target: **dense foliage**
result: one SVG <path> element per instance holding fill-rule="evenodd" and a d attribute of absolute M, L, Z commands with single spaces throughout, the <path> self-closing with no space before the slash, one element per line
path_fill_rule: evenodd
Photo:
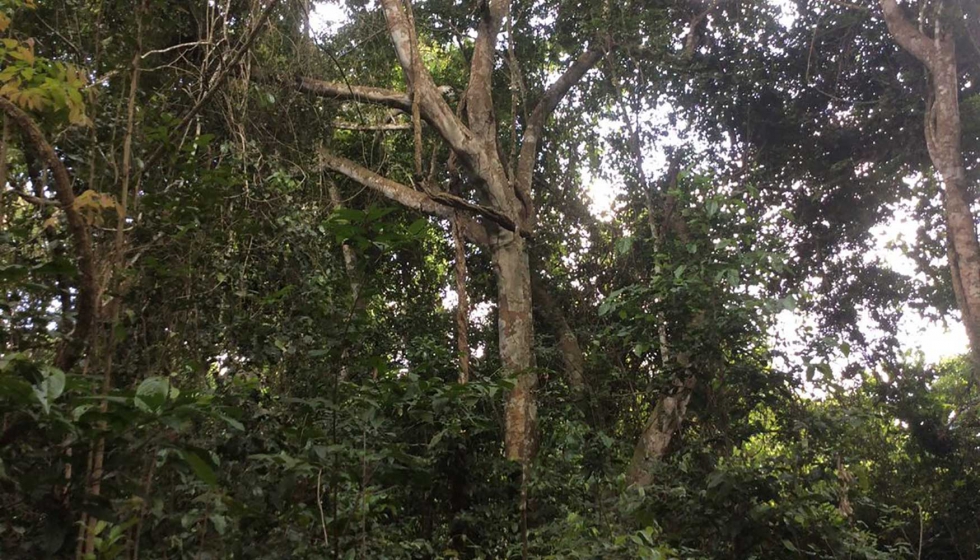
<path fill-rule="evenodd" d="M 965 300 L 951 271 L 943 178 L 926 148 L 923 114 L 934 106 L 926 68 L 893 42 L 876 1 L 451 1 L 171 0 L 0 0 L 0 542 L 0 558 L 586 558 L 703 559 L 854 558 L 976 559 L 980 545 L 980 378 L 968 351 L 932 364 L 899 336 L 901 321 L 957 320 Z M 448 143 L 414 76 L 395 56 L 390 6 L 400 6 L 414 27 L 409 43 L 456 119 L 476 130 L 473 90 L 483 30 L 501 4 L 509 10 L 490 47 L 499 59 L 489 70 L 493 150 L 515 185 L 519 163 L 532 162 L 534 213 L 521 219 L 497 210 L 480 167 Z M 971 0 L 924 0 L 904 11 L 924 29 L 945 27 L 956 44 L 965 182 L 975 191 L 980 172 L 980 11 Z M 500 260 L 494 240 L 503 234 L 526 244 L 533 292 L 533 354 L 526 372 L 510 367 Z M 537 417 L 519 460 L 510 453 L 512 406 L 531 372 Z M 537 112 L 576 59 L 590 64 L 547 118 L 537 150 L 524 157 Z M 887 249 L 906 256 L 915 270 L 898 270 L 885 255 L 880 230 L 899 214 L 917 226 L 916 234 Z M 390 182 L 387 191 L 339 169 L 341 159 Z M 616 193 L 611 209 L 600 216 L 589 204 L 608 191 Z"/>

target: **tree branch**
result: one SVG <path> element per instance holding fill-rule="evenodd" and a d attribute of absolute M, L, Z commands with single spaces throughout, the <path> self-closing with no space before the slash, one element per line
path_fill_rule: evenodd
<path fill-rule="evenodd" d="M 366 124 L 361 124 L 344 121 L 334 121 L 331 125 L 332 129 L 341 130 L 364 131 L 406 131 L 414 129 L 412 123 L 405 122 Z"/>
<path fill-rule="evenodd" d="M 452 220 L 456 214 L 453 207 L 435 200 L 427 194 L 382 176 L 348 159 L 332 154 L 325 150 L 320 150 L 319 155 L 322 166 L 344 175 L 389 199 L 409 208 L 431 215 Z M 489 245 L 489 235 L 484 227 L 473 219 L 461 217 L 463 232 L 470 241 L 480 245 Z"/>
<path fill-rule="evenodd" d="M 497 38 L 505 15 L 510 12 L 510 0 L 486 0 L 480 3 L 484 13 L 480 14 L 480 18 L 471 63 L 469 85 L 467 89 L 467 112 L 469 125 L 472 131 L 486 142 L 495 142 L 496 126 L 493 110 L 492 89 L 492 78 Z"/>
<path fill-rule="evenodd" d="M 933 40 L 913 26 L 905 16 L 901 8 L 895 0 L 880 0 L 883 15 L 889 31 L 899 45 L 924 64 L 932 72 L 936 56 L 936 47 Z"/>
<path fill-rule="evenodd" d="M 44 198 L 30 195 L 23 191 L 22 189 L 15 186 L 10 190 L 5 192 L 15 195 L 27 202 L 33 205 L 40 207 L 52 206 L 57 207 L 62 206 L 58 202 Z"/>
<path fill-rule="evenodd" d="M 240 47 L 230 58 L 227 64 L 220 68 L 217 76 L 211 83 L 210 87 L 190 109 L 185 113 L 176 127 L 171 130 L 178 132 L 185 128 L 211 98 L 224 84 L 232 71 L 251 48 L 268 19 L 281 0 L 270 0 L 269 4 L 260 16 L 254 27 L 249 32 Z M 159 160 L 163 155 L 167 143 L 161 143 L 147 159 L 143 170 L 155 169 Z"/>
<path fill-rule="evenodd" d="M 296 77 L 295 86 L 297 90 L 319 96 L 382 105 L 398 109 L 407 112 L 411 111 L 411 99 L 408 94 L 397 91 L 365 86 L 353 86 L 303 77 Z"/>
<path fill-rule="evenodd" d="M 508 184 L 505 171 L 496 150 L 496 144 L 485 141 L 464 125 L 439 92 L 426 68 L 421 65 L 416 69 L 412 62 L 422 59 L 413 40 L 413 28 L 401 0 L 381 0 L 393 45 L 410 89 L 416 97 L 421 115 L 437 132 L 459 156 L 464 164 L 488 189 L 490 197 L 495 207 L 515 220 L 519 218 L 516 202 L 503 187 Z"/>
<path fill-rule="evenodd" d="M 584 74 L 599 61 L 604 51 L 598 48 L 593 48 L 580 55 L 558 80 L 548 88 L 532 112 L 524 134 L 515 177 L 515 189 L 525 206 L 525 216 L 534 216 L 533 203 L 530 194 L 538 144 L 543 134 L 545 122 L 571 88 L 580 81 Z"/>
<path fill-rule="evenodd" d="M 76 362 L 89 337 L 98 314 L 98 283 L 91 237 L 88 227 L 75 205 L 75 198 L 70 177 L 64 164 L 32 118 L 7 98 L 0 96 L 0 108 L 21 131 L 33 149 L 44 161 L 52 173 L 56 197 L 66 216 L 69 232 L 72 238 L 80 279 L 76 301 L 76 316 L 75 327 L 59 350 L 54 364 L 63 371 L 69 370 Z"/>

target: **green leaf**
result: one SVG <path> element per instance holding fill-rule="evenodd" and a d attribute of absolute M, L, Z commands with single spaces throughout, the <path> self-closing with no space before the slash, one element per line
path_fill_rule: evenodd
<path fill-rule="evenodd" d="M 615 249 L 618 255 L 623 255 L 629 253 L 632 247 L 634 239 L 630 236 L 626 236 L 616 240 L 615 245 Z"/>
<path fill-rule="evenodd" d="M 196 476 L 203 482 L 215 488 L 218 484 L 218 479 L 216 473 L 209 463 L 199 455 L 193 451 L 187 450 L 181 450 L 179 453 L 181 458 L 186 462 Z"/>
<path fill-rule="evenodd" d="M 97 408 L 94 404 L 84 404 L 78 406 L 73 409 L 72 413 L 72 417 L 74 421 L 78 421 L 87 411 Z"/>
<path fill-rule="evenodd" d="M 233 428 L 239 431 L 245 431 L 244 425 L 239 421 L 225 414 L 219 412 L 215 415 Z"/>
<path fill-rule="evenodd" d="M 709 217 L 714 216 L 718 212 L 719 208 L 719 203 L 715 200 L 709 200 L 706 204 L 706 212 Z"/>
<path fill-rule="evenodd" d="M 168 398 L 175 399 L 179 394 L 179 390 L 171 385 L 169 378 L 163 377 L 156 376 L 148 378 L 141 382 L 136 391 L 134 402 L 137 407 L 146 412 L 156 413 L 161 409 L 166 402 Z"/>
<path fill-rule="evenodd" d="M 228 522 L 226 517 L 222 515 L 217 514 L 213 514 L 209 517 L 219 535 L 224 535 L 227 529 Z"/>
<path fill-rule="evenodd" d="M 38 384 L 34 386 L 34 393 L 46 414 L 50 413 L 50 405 L 54 401 L 63 393 L 66 381 L 64 372 L 55 368 L 46 368 L 45 372 L 45 376 Z"/>
<path fill-rule="evenodd" d="M 431 439 L 428 445 L 430 449 L 435 447 L 441 440 L 444 436 L 447 430 L 441 430 L 434 435 Z"/>
<path fill-rule="evenodd" d="M 412 223 L 408 228 L 408 233 L 413 236 L 416 236 L 423 232 L 428 224 L 428 220 L 421 218 Z"/>

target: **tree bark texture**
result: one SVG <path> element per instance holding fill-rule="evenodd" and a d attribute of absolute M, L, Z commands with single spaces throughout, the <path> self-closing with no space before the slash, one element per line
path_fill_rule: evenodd
<path fill-rule="evenodd" d="M 647 486 L 652 482 L 654 466 L 661 461 L 667 452 L 671 442 L 683 423 L 695 383 L 694 376 L 688 376 L 677 388 L 674 393 L 661 399 L 654 408 L 635 447 L 631 461 L 627 471 L 627 483 L 632 486 Z"/>
<path fill-rule="evenodd" d="M 498 292 L 498 335 L 501 361 L 505 371 L 516 374 L 515 386 L 509 393 L 505 409 L 505 450 L 507 458 L 523 461 L 534 455 L 535 446 L 533 434 L 537 416 L 537 407 L 534 393 L 538 380 L 534 370 L 532 300 L 529 261 L 524 239 L 514 233 L 506 232 L 500 235 L 492 250 L 492 257 Z"/>
<path fill-rule="evenodd" d="M 951 32 L 944 32 L 938 23 L 932 38 L 909 22 L 896 0 L 880 0 L 883 15 L 890 34 L 897 43 L 925 66 L 930 76 L 930 87 L 925 114 L 925 137 L 927 149 L 934 166 L 943 179 L 945 190 L 945 211 L 950 272 L 957 301 L 968 336 L 974 368 L 974 378 L 980 382 L 980 250 L 974 218 L 971 210 L 961 145 L 961 125 L 958 100 L 959 90 L 954 37 Z"/>

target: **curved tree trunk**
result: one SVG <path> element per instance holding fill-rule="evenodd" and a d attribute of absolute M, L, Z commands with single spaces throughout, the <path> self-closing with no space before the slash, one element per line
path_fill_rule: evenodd
<path fill-rule="evenodd" d="M 552 297 L 541 276 L 535 276 L 532 280 L 532 290 L 535 306 L 552 329 L 557 340 L 557 345 L 561 359 L 565 379 L 573 393 L 577 396 L 581 396 L 585 391 L 585 362 L 583 353 L 575 333 L 567 321 L 564 314 Z"/>
<path fill-rule="evenodd" d="M 925 136 L 927 148 L 933 164 L 942 177 L 945 187 L 945 212 L 947 232 L 949 264 L 954 291 L 970 343 L 974 379 L 980 381 L 980 250 L 974 218 L 970 206 L 964 163 L 961 148 L 961 125 L 958 101 L 959 89 L 954 36 L 937 22 L 932 38 L 916 27 L 906 18 L 896 0 L 880 0 L 883 15 L 891 36 L 899 45 L 922 63 L 929 72 L 930 84 L 925 117 Z"/>

